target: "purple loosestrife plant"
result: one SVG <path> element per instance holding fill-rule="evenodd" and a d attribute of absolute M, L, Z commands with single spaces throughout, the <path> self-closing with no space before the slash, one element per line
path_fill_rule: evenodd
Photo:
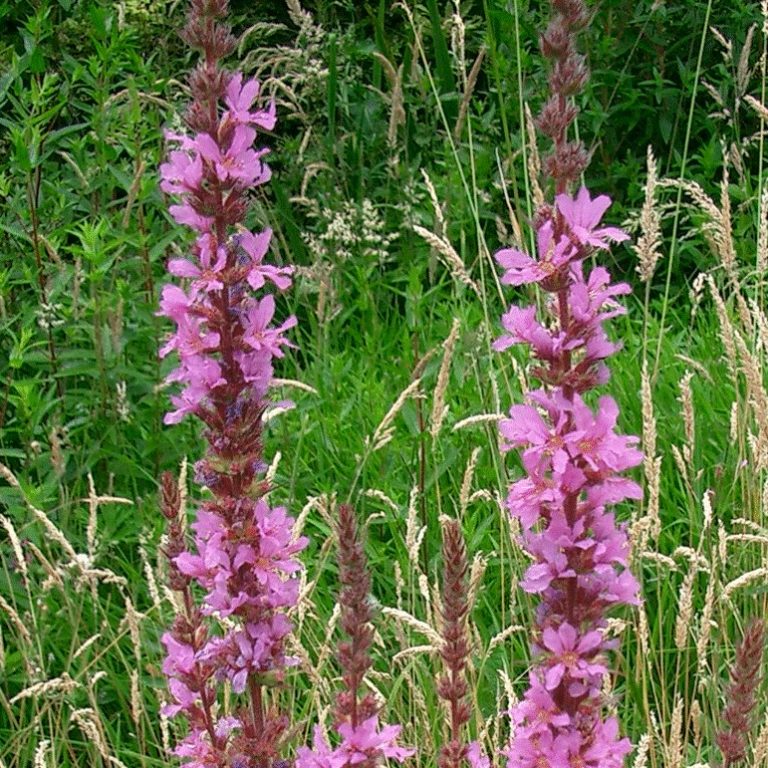
<path fill-rule="evenodd" d="M 731 669 L 731 681 L 726 692 L 726 706 L 722 713 L 722 719 L 726 726 L 718 732 L 716 740 L 723 756 L 722 768 L 728 768 L 746 759 L 747 746 L 762 679 L 761 671 L 766 639 L 766 629 L 764 620 L 754 618 L 745 629 L 741 644 L 737 649 L 735 662 Z"/>
<path fill-rule="evenodd" d="M 471 768 L 489 768 L 490 760 L 483 752 L 478 742 L 464 743 L 462 729 L 470 720 L 470 707 L 466 699 L 469 692 L 466 673 L 470 650 L 467 622 L 470 607 L 467 580 L 468 565 L 465 544 L 460 523 L 456 520 L 447 520 L 443 526 L 443 574 L 441 599 L 442 643 L 440 654 L 446 672 L 438 680 L 438 695 L 446 703 L 449 716 L 449 739 L 441 748 L 437 761 L 438 768 L 462 768 L 465 760 Z"/>
<path fill-rule="evenodd" d="M 173 752 L 190 768 L 266 768 L 275 762 L 288 719 L 267 707 L 265 688 L 281 683 L 288 659 L 283 644 L 292 627 L 284 612 L 297 602 L 298 583 L 292 576 L 301 568 L 295 557 L 307 542 L 292 536 L 293 521 L 282 508 L 268 505 L 262 439 L 262 422 L 273 372 L 273 362 L 289 344 L 284 333 L 296 323 L 292 317 L 278 325 L 273 323 L 275 300 L 271 291 L 290 287 L 292 268 L 265 264 L 271 231 L 253 233 L 244 227 L 248 191 L 268 181 L 271 172 L 263 160 L 266 149 L 254 149 L 258 129 L 273 129 L 275 122 L 274 104 L 264 109 L 254 108 L 260 84 L 224 70 L 218 62 L 236 47 L 226 23 L 227 0 L 193 0 L 182 38 L 203 56 L 190 78 L 192 101 L 186 115 L 187 132 L 166 134 L 175 147 L 161 168 L 161 188 L 179 201 L 170 207 L 172 217 L 195 233 L 189 256 L 169 261 L 170 274 L 187 280 L 185 287 L 165 285 L 159 313 L 173 320 L 177 328 L 159 354 L 178 353 L 179 365 L 166 380 L 183 385 L 164 421 L 172 425 L 191 413 L 204 423 L 207 453 L 195 466 L 196 481 L 212 493 L 200 506 L 193 524 L 194 546 L 188 548 L 180 518 L 179 490 L 168 476 L 163 479 L 163 512 L 169 522 L 168 549 L 171 586 L 181 593 L 183 609 L 162 639 L 168 653 L 163 666 L 173 701 L 164 709 L 167 716 L 184 714 L 190 731 Z M 217 683 L 228 680 L 241 705 L 228 715 L 217 702 Z M 205 591 L 201 605 L 195 602 L 193 582 Z"/>
<path fill-rule="evenodd" d="M 522 543 L 534 560 L 520 585 L 526 592 L 540 596 L 532 640 L 535 662 L 523 700 L 512 709 L 513 735 L 505 752 L 509 768 L 619 768 L 632 745 L 619 737 L 616 718 L 602 719 L 602 677 L 609 673 L 607 653 L 615 645 L 605 637 L 606 611 L 620 604 L 638 604 L 638 583 L 627 569 L 628 545 L 625 525 L 617 525 L 610 507 L 624 500 L 641 498 L 640 486 L 620 474 L 642 462 L 636 438 L 617 434 L 618 406 L 610 396 L 599 397 L 595 411 L 585 393 L 609 380 L 606 359 L 621 347 L 608 339 L 604 323 L 624 311 L 614 297 L 630 292 L 627 284 L 611 284 L 608 272 L 598 265 L 587 271 L 586 258 L 628 238 L 621 230 L 600 223 L 611 201 L 605 196 L 593 197 L 583 186 L 574 198 L 567 192 L 587 164 L 583 146 L 567 139 L 568 127 L 577 113 L 569 98 L 583 87 L 589 72 L 575 48 L 575 34 L 588 20 L 582 0 L 552 0 L 554 15 L 540 42 L 543 54 L 551 60 L 550 95 L 538 119 L 538 127 L 555 145 L 544 166 L 555 185 L 555 201 L 538 209 L 535 220 L 537 251 L 534 257 L 512 248 L 495 255 L 504 272 L 502 282 L 509 285 L 537 284 L 546 295 L 545 318 L 538 318 L 536 307 L 511 307 L 501 320 L 506 333 L 494 343 L 498 351 L 523 342 L 538 362 L 532 372 L 543 386 L 527 394 L 528 405 L 514 405 L 500 427 L 503 450 L 521 449 L 525 476 L 510 486 L 507 500 L 508 512 L 520 522 Z"/>
<path fill-rule="evenodd" d="M 397 746 L 396 741 L 402 727 L 398 725 L 380 726 L 378 715 L 379 707 L 370 692 L 360 697 L 359 689 L 371 664 L 369 650 L 373 642 L 372 611 L 369 600 L 370 580 L 363 544 L 359 534 L 353 508 L 343 504 L 339 509 L 339 518 L 337 528 L 341 589 L 340 601 L 341 608 L 341 626 L 348 638 L 339 645 L 338 655 L 344 687 L 337 697 L 335 712 L 335 728 L 341 738 L 337 748 L 331 748 L 319 727 L 315 727 L 313 748 L 299 747 L 295 768 L 373 768 L 389 758 L 402 763 L 406 758 L 414 754 L 415 750 Z"/>

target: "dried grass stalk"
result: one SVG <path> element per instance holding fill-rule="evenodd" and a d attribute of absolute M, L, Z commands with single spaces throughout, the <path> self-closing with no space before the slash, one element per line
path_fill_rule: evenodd
<path fill-rule="evenodd" d="M 26 560 L 24 556 L 19 537 L 11 521 L 3 515 L 0 515 L 0 523 L 5 529 L 10 541 L 12 550 L 16 561 L 16 566 L 25 578 L 28 576 L 28 572 Z"/>
<path fill-rule="evenodd" d="M 458 318 L 454 318 L 450 332 L 443 344 L 443 355 L 435 389 L 431 417 L 430 435 L 434 441 L 439 434 L 447 409 L 445 398 L 449 382 L 451 365 L 458 337 L 460 322 Z"/>
<path fill-rule="evenodd" d="M 399 394 L 397 398 L 375 430 L 372 436 L 366 440 L 368 446 L 372 446 L 372 451 L 377 451 L 389 442 L 392 438 L 394 434 L 393 422 L 408 398 L 420 396 L 419 391 L 419 386 L 421 382 L 421 378 L 417 377 Z"/>
<path fill-rule="evenodd" d="M 651 279 L 655 271 L 657 263 L 661 256 L 659 249 L 662 240 L 661 231 L 661 213 L 655 202 L 655 192 L 658 180 L 657 165 L 651 146 L 647 148 L 647 177 L 644 189 L 645 195 L 644 201 L 640 216 L 640 234 L 633 248 L 638 258 L 637 271 L 642 282 L 646 282 Z"/>
<path fill-rule="evenodd" d="M 544 203 L 545 199 L 540 183 L 541 171 L 541 162 L 536 139 L 537 135 L 534 118 L 527 102 L 524 106 L 525 114 L 525 121 L 527 140 L 527 164 L 529 180 L 533 201 L 534 210 L 538 210 Z"/>
<path fill-rule="evenodd" d="M 34 684 L 24 689 L 10 699 L 10 703 L 14 704 L 23 699 L 30 698 L 39 698 L 54 694 L 58 694 L 67 695 L 76 689 L 81 686 L 65 672 L 61 676 Z"/>
<path fill-rule="evenodd" d="M 384 615 L 392 617 L 399 624 L 404 625 L 418 632 L 429 639 L 433 647 L 439 651 L 442 644 L 442 639 L 439 633 L 431 626 L 427 623 L 418 619 L 406 611 L 389 607 L 385 607 L 381 609 Z"/>
<path fill-rule="evenodd" d="M 47 759 L 51 744 L 49 740 L 43 739 L 38 744 L 35 750 L 33 761 L 34 768 L 49 768 L 49 763 Z"/>
<path fill-rule="evenodd" d="M 471 487 L 481 448 L 481 446 L 476 446 L 472 451 L 471 455 L 466 467 L 462 480 L 459 496 L 459 505 L 460 517 L 463 517 L 466 512 L 468 506 L 471 499 Z"/>
<path fill-rule="evenodd" d="M 685 575 L 678 598 L 678 611 L 676 616 L 675 629 L 675 645 L 678 650 L 684 650 L 687 645 L 687 636 L 692 623 L 693 609 L 693 590 L 697 569 L 693 564 L 690 569 Z"/>
<path fill-rule="evenodd" d="M 463 261 L 450 242 L 444 237 L 440 236 L 425 228 L 418 225 L 413 225 L 414 232 L 424 239 L 439 255 L 443 257 L 445 263 L 451 274 L 457 281 L 466 285 L 473 290 L 479 298 L 481 295 L 481 291 L 478 285 L 471 277 Z"/>

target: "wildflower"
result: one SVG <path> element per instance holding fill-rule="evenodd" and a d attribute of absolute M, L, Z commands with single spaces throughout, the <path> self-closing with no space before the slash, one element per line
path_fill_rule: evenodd
<path fill-rule="evenodd" d="M 391 725 L 379 727 L 378 717 L 375 715 L 354 726 L 349 722 L 340 724 L 337 729 L 342 739 L 339 749 L 339 754 L 344 757 L 344 765 L 353 765 L 357 763 L 366 762 L 377 757 L 393 758 L 399 762 L 403 762 L 408 757 L 414 754 L 413 749 L 396 746 L 396 740 L 400 733 L 402 727 L 398 725 Z"/>
<path fill-rule="evenodd" d="M 529 283 L 537 283 L 552 277 L 572 260 L 577 252 L 569 240 L 563 237 L 554 238 L 552 222 L 545 222 L 537 231 L 538 250 L 539 258 L 535 259 L 524 253 L 515 249 L 507 249 L 499 251 L 495 256 L 496 260 L 505 270 L 502 280 L 502 284 L 513 285 L 521 285 Z"/>
<path fill-rule="evenodd" d="M 190 78 L 193 101 L 187 113 L 188 133 L 165 133 L 175 147 L 161 168 L 161 189 L 179 199 L 169 210 L 174 219 L 196 233 L 188 256 L 169 260 L 169 274 L 191 281 L 190 287 L 164 286 L 159 311 L 177 326 L 160 350 L 161 358 L 176 353 L 179 365 L 167 376 L 167 383 L 181 383 L 181 392 L 170 397 L 174 407 L 164 418 L 172 425 L 193 414 L 206 425 L 207 455 L 195 465 L 195 479 L 209 489 L 213 497 L 200 505 L 192 529 L 195 541 L 188 548 L 180 518 L 180 494 L 171 481 L 164 480 L 163 512 L 169 523 L 169 574 L 172 587 L 182 592 L 184 609 L 161 639 L 168 653 L 163 666 L 173 701 L 163 709 L 167 716 L 185 715 L 190 730 L 173 751 L 187 768 L 259 767 L 276 763 L 288 718 L 265 708 L 262 687 L 281 683 L 285 668 L 295 663 L 283 646 L 293 626 L 284 612 L 298 600 L 297 555 L 308 541 L 292 534 L 293 521 L 282 507 L 270 507 L 265 498 L 262 414 L 270 403 L 267 396 L 275 362 L 291 344 L 285 334 L 297 323 L 294 317 L 275 324 L 276 301 L 265 289 L 285 290 L 290 287 L 293 268 L 266 264 L 272 231 L 252 232 L 244 227 L 248 190 L 269 181 L 270 169 L 262 160 L 268 150 L 254 147 L 259 129 L 275 127 L 274 103 L 265 110 L 252 110 L 260 85 L 221 68 L 217 61 L 234 49 L 234 40 L 222 20 L 227 10 L 227 0 L 191 0 L 191 11 L 182 37 L 204 53 L 205 62 Z M 234 715 L 216 703 L 221 681 L 228 680 L 239 701 Z M 193 581 L 205 591 L 201 605 L 196 605 L 190 588 Z"/>
<path fill-rule="evenodd" d="M 491 763 L 489 757 L 484 754 L 478 742 L 474 741 L 468 745 L 466 753 L 466 758 L 472 768 L 490 768 Z"/>
<path fill-rule="evenodd" d="M 217 245 L 215 237 L 209 233 L 205 233 L 197 239 L 196 247 L 199 266 L 190 260 L 184 259 L 173 259 L 168 262 L 168 272 L 176 277 L 195 278 L 193 285 L 195 289 L 208 292 L 221 290 L 225 287 L 222 278 L 222 273 L 227 264 L 228 254 L 227 248 L 223 245 Z"/>
<path fill-rule="evenodd" d="M 598 228 L 601 219 L 611 204 L 610 198 L 606 195 L 601 195 L 591 200 L 587 187 L 581 187 L 575 199 L 566 194 L 559 194 L 556 198 L 556 206 L 567 226 L 570 233 L 580 246 L 607 249 L 611 246 L 608 242 L 621 242 L 629 239 L 628 235 L 620 229 L 613 227 Z"/>
<path fill-rule="evenodd" d="M 358 532 L 353 509 L 343 504 L 339 510 L 337 530 L 341 584 L 341 625 L 349 639 L 340 644 L 338 653 L 344 687 L 337 697 L 336 708 L 336 730 L 340 738 L 339 746 L 331 748 L 319 728 L 315 728 L 313 748 L 302 746 L 297 751 L 296 768 L 350 768 L 355 765 L 376 766 L 383 758 L 390 758 L 402 763 L 415 753 L 414 749 L 397 746 L 396 742 L 401 730 L 400 725 L 383 725 L 379 723 L 378 707 L 370 693 L 360 697 L 359 692 L 365 674 L 372 664 L 368 650 L 373 642 L 372 611 L 369 603 L 370 577 L 361 539 Z"/>
<path fill-rule="evenodd" d="M 272 231 L 268 229 L 257 236 L 247 230 L 236 236 L 237 243 L 245 257 L 243 260 L 247 269 L 246 280 L 254 291 L 263 288 L 268 280 L 280 290 L 284 290 L 291 286 L 291 276 L 295 270 L 291 266 L 279 267 L 263 263 L 263 258 L 266 254 L 271 237 Z"/>
<path fill-rule="evenodd" d="M 742 641 L 737 650 L 735 662 L 731 670 L 731 682 L 727 690 L 727 704 L 721 716 L 727 726 L 718 732 L 716 739 L 724 759 L 723 767 L 727 768 L 734 763 L 744 760 L 746 756 L 747 742 L 752 725 L 753 713 L 757 703 L 757 696 L 761 682 L 761 669 L 765 647 L 766 633 L 764 620 L 754 618 L 745 629 Z"/>
<path fill-rule="evenodd" d="M 526 592 L 540 596 L 532 645 L 535 661 L 524 698 L 510 712 L 516 728 L 506 751 L 509 768 L 534 768 L 539 766 L 619 768 L 630 749 L 628 740 L 619 738 L 616 719 L 601 720 L 602 684 L 612 643 L 604 637 L 605 613 L 616 604 L 638 604 L 638 583 L 627 569 L 628 536 L 607 506 L 643 495 L 638 484 L 621 474 L 642 462 L 637 438 L 616 432 L 619 410 L 611 396 L 601 396 L 594 411 L 582 395 L 609 380 L 609 370 L 604 361 L 622 347 L 609 339 L 604 323 L 626 311 L 615 298 L 630 292 L 626 284 L 612 284 L 604 267 L 584 268 L 587 256 L 628 238 L 622 230 L 600 223 L 611 202 L 605 194 L 594 197 L 583 186 L 574 198 L 566 191 L 587 164 L 583 147 L 566 141 L 567 127 L 577 114 L 566 99 L 584 84 L 587 74 L 583 59 L 575 53 L 574 35 L 587 19 L 582 0 L 553 0 L 554 17 L 542 38 L 542 52 L 554 61 L 549 83 L 553 94 L 539 117 L 538 127 L 554 141 L 554 151 L 544 164 L 556 186 L 555 205 L 543 205 L 535 217 L 537 254 L 531 256 L 517 250 L 500 250 L 496 258 L 505 271 L 501 282 L 511 285 L 536 284 L 545 293 L 544 310 L 549 319 L 542 321 L 536 307 L 512 307 L 502 316 L 503 335 L 493 344 L 496 351 L 526 343 L 539 364 L 532 371 L 543 387 L 527 394 L 528 404 L 513 406 L 499 425 L 502 450 L 521 449 L 524 476 L 510 484 L 506 507 L 521 522 L 521 543 L 534 559 L 520 585 Z"/>
<path fill-rule="evenodd" d="M 229 110 L 229 117 L 233 122 L 243 124 L 253 124 L 265 130 L 271 130 L 275 127 L 276 119 L 275 105 L 274 100 L 270 102 L 268 109 L 249 112 L 250 108 L 259 96 L 260 86 L 258 81 L 254 79 L 248 80 L 243 86 L 243 78 L 242 73 L 237 73 L 231 78 L 226 90 L 225 102 Z"/>
<path fill-rule="evenodd" d="M 576 629 L 568 623 L 562 623 L 557 630 L 550 627 L 543 631 L 542 642 L 545 649 L 551 652 L 552 658 L 544 679 L 546 688 L 550 691 L 556 689 L 566 675 L 571 680 L 594 678 L 593 682 L 608 670 L 603 664 L 588 662 L 588 656 L 602 645 L 602 635 L 595 630 L 580 637 Z"/>
<path fill-rule="evenodd" d="M 465 671 L 468 663 L 470 647 L 466 622 L 470 607 L 466 577 L 468 565 L 465 546 L 460 524 L 455 519 L 445 523 L 443 530 L 442 636 L 443 642 L 440 652 L 446 672 L 438 681 L 438 694 L 444 701 L 450 717 L 449 739 L 442 746 L 438 759 L 438 768 L 460 768 L 466 759 L 472 768 L 488 768 L 489 761 L 477 742 L 464 743 L 461 730 L 470 720 L 470 709 L 466 698 L 469 690 Z"/>
<path fill-rule="evenodd" d="M 268 182 L 271 177 L 271 170 L 260 160 L 268 152 L 267 148 L 257 151 L 251 148 L 257 135 L 255 130 L 240 123 L 235 129 L 232 137 L 225 150 L 221 144 L 208 134 L 199 134 L 190 151 L 196 152 L 215 171 L 216 179 L 223 184 L 229 182 L 228 186 L 253 187 Z"/>

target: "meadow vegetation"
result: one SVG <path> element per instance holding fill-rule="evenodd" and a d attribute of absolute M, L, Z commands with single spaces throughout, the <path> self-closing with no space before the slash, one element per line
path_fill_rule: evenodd
<path fill-rule="evenodd" d="M 262 137 L 271 149 L 272 182 L 250 194 L 249 228 L 273 228 L 273 261 L 298 266 L 293 290 L 278 299 L 279 316 L 297 315 L 291 349 L 277 368 L 278 395 L 296 406 L 267 413 L 272 503 L 286 504 L 307 539 L 289 650 L 301 660 L 276 695 L 293 720 L 293 745 L 307 744 L 316 721 L 330 725 L 339 670 L 334 650 L 341 616 L 335 534 L 340 503 L 351 503 L 362 525 L 377 617 L 366 684 L 390 721 L 403 724 L 401 743 L 418 746 L 418 766 L 433 765 L 449 731 L 436 681 L 443 672 L 440 599 L 443 535 L 459 520 L 468 552 L 470 732 L 498 766 L 509 732 L 508 708 L 526 689 L 530 659 L 528 635 L 535 603 L 517 586 L 528 563 L 502 499 L 521 471 L 517 456 L 499 451 L 498 422 L 530 387 L 527 352 L 517 347 L 501 356 L 490 349 L 507 303 L 492 254 L 501 247 L 532 248 L 531 216 L 543 193 L 531 115 L 541 108 L 547 75 L 537 44 L 550 4 L 521 1 L 253 3 L 231 0 L 232 22 L 240 38 L 234 58 L 277 101 L 278 128 Z M 179 228 L 168 215 L 157 172 L 166 151 L 162 129 L 179 127 L 193 58 L 178 37 L 186 4 L 161 0 L 0 2 L 0 714 L 0 767 L 161 766 L 177 734 L 159 709 L 167 700 L 160 639 L 178 606 L 168 582 L 158 484 L 164 469 L 179 475 L 182 510 L 195 508 L 188 467 L 203 454 L 199 428 L 190 420 L 171 428 L 162 425 L 171 389 L 162 383 L 173 364 L 157 356 L 171 325 L 156 315 L 168 259 L 180 256 Z M 768 311 L 768 186 L 765 163 L 768 4 L 603 0 L 580 44 L 592 71 L 575 129 L 592 155 L 584 178 L 590 188 L 611 195 L 610 223 L 630 231 L 633 241 L 615 246 L 605 267 L 634 288 L 611 332 L 625 347 L 611 359 L 610 393 L 621 406 L 621 431 L 641 436 L 644 501 L 620 504 L 618 517 L 629 522 L 633 566 L 645 604 L 613 614 L 615 672 L 604 680 L 623 730 L 635 746 L 627 764 L 667 768 L 717 764 L 729 676 L 751 617 L 768 615 Z M 744 765 L 768 768 L 768 712 L 763 682 Z M 536 293 L 523 286 L 520 301 L 536 300 Z"/>

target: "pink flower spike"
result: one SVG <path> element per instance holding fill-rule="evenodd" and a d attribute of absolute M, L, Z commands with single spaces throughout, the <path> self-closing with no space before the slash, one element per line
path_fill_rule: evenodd
<path fill-rule="evenodd" d="M 627 312 L 617 298 L 631 291 L 626 283 L 611 284 L 610 273 L 602 266 L 585 267 L 586 258 L 629 238 L 620 228 L 601 225 L 612 200 L 604 194 L 593 197 L 583 185 L 574 196 L 568 191 L 585 169 L 589 155 L 580 140 L 571 138 L 570 124 L 576 116 L 574 79 L 560 76 L 567 70 L 582 71 L 575 33 L 584 25 L 584 3 L 552 1 L 552 20 L 541 36 L 542 53 L 550 60 L 550 93 L 536 124 L 552 143 L 542 167 L 557 193 L 553 202 L 540 198 L 533 219 L 537 248 L 533 257 L 517 249 L 502 250 L 495 256 L 504 271 L 501 281 L 508 285 L 538 284 L 536 300 L 526 308 L 512 306 L 501 318 L 505 333 L 492 344 L 497 352 L 518 344 L 529 344 L 533 365 L 524 366 L 525 378 L 538 380 L 524 405 L 514 405 L 499 423 L 500 449 L 521 451 L 524 476 L 510 483 L 505 506 L 521 526 L 518 542 L 532 561 L 519 585 L 526 593 L 539 595 L 532 641 L 533 665 L 525 698 L 510 711 L 515 728 L 506 750 L 507 768 L 623 768 L 629 742 L 618 740 L 616 719 L 602 720 L 606 703 L 602 690 L 608 655 L 618 644 L 602 638 L 613 606 L 638 604 L 639 585 L 628 568 L 629 552 L 627 524 L 617 524 L 615 514 L 605 508 L 627 499 L 642 498 L 642 488 L 622 473 L 643 462 L 637 438 L 618 433 L 619 407 L 609 395 L 594 399 L 586 394 L 610 381 L 610 370 L 604 361 L 622 348 L 607 332 L 606 322 Z"/>

